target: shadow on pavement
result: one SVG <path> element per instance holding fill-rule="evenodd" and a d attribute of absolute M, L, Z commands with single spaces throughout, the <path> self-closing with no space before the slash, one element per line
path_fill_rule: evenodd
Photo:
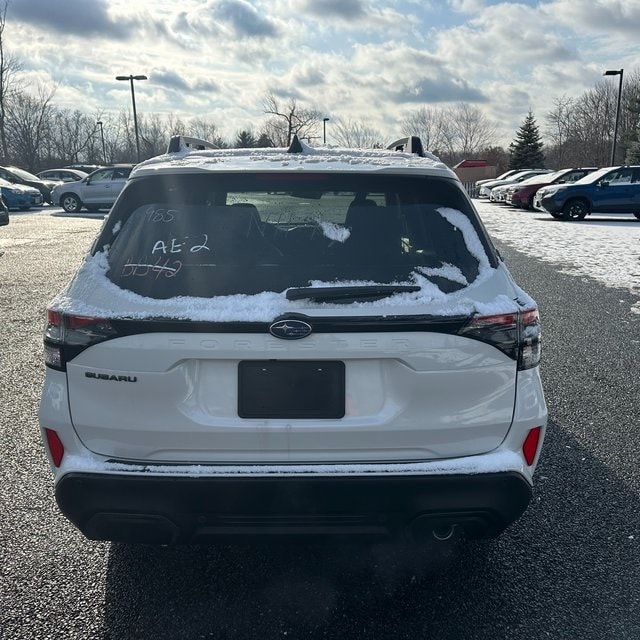
<path fill-rule="evenodd" d="M 109 557 L 106 590 L 104 638 L 218 638 L 431 638 L 459 640 L 523 638 L 640 639 L 640 610 L 638 593 L 640 501 L 635 493 L 557 427 L 551 423 L 537 477 L 534 501 L 525 515 L 498 540 L 478 543 L 464 542 L 451 546 L 323 545 L 192 546 L 165 548 L 112 545 Z"/>

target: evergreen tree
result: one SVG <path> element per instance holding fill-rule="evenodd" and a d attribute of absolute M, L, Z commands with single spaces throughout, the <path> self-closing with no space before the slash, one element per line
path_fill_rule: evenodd
<path fill-rule="evenodd" d="M 255 137 L 251 132 L 246 130 L 241 130 L 237 135 L 235 143 L 235 148 L 253 148 L 257 146 Z"/>
<path fill-rule="evenodd" d="M 256 143 L 256 147 L 261 148 L 274 147 L 274 145 L 272 141 L 266 133 L 261 133 Z"/>
<path fill-rule="evenodd" d="M 544 167 L 544 161 L 545 157 L 542 150 L 543 144 L 533 113 L 530 110 L 528 114 L 520 128 L 516 133 L 516 137 L 509 147 L 510 153 L 510 158 L 509 169 L 515 169 L 540 168 Z"/>

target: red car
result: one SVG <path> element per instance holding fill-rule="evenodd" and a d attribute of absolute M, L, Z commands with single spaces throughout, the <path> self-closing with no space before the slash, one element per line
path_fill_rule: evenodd
<path fill-rule="evenodd" d="M 534 196 L 538 189 L 549 184 L 572 183 L 596 169 L 596 167 L 588 167 L 586 168 L 575 168 L 563 169 L 553 173 L 537 175 L 521 183 L 513 185 L 508 191 L 506 200 L 513 206 L 520 207 L 526 209 L 532 209 Z"/>

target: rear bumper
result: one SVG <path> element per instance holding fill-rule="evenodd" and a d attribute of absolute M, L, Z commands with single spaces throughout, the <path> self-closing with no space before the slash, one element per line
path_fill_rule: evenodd
<path fill-rule="evenodd" d="M 531 487 L 526 478 L 516 471 L 492 473 L 449 475 L 361 475 L 299 476 L 291 475 L 178 477 L 146 474 L 116 474 L 73 472 L 62 475 L 56 486 L 56 499 L 63 514 L 90 539 L 159 544 L 206 541 L 217 538 L 270 537 L 325 537 L 378 539 L 431 536 L 433 530 L 446 531 L 455 524 L 470 537 L 495 537 L 524 512 L 531 498 Z"/>

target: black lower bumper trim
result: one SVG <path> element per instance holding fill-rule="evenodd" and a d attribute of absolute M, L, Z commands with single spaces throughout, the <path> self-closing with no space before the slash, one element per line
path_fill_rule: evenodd
<path fill-rule="evenodd" d="M 414 537 L 430 536 L 434 530 L 445 531 L 455 525 L 471 537 L 495 537 L 524 512 L 531 498 L 531 487 L 524 477 L 515 472 L 471 475 L 434 476 L 399 475 L 355 476 L 309 476 L 175 477 L 155 475 L 118 475 L 77 472 L 62 476 L 56 487 L 56 499 L 62 512 L 90 539 L 159 544 L 182 542 L 202 542 L 223 537 L 328 536 L 378 538 L 397 538 L 408 534 Z"/>

